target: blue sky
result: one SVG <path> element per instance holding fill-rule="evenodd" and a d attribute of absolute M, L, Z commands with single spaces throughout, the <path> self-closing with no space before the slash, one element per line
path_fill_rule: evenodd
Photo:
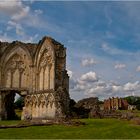
<path fill-rule="evenodd" d="M 134 2 L 121 2 L 113 1 L 115 2 L 97 1 L 33 1 L 35 0 L 27 1 L 8 0 L 10 1 L 0 1 L 0 41 L 9 41 L 18 40 L 26 42 L 37 42 L 44 36 L 50 36 L 63 44 L 67 49 L 67 67 L 70 78 L 70 96 L 76 100 L 88 97 L 96 96 L 102 99 L 114 96 L 124 97 L 130 95 L 140 95 L 140 15 L 139 17 L 140 9 L 140 1 Z"/>

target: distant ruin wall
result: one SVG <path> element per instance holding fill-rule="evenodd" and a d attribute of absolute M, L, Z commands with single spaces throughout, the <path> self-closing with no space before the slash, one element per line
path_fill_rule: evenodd
<path fill-rule="evenodd" d="M 104 100 L 104 110 L 127 110 L 128 109 L 128 105 L 129 105 L 127 101 L 121 98 L 116 98 L 112 97 L 114 98 L 110 98 L 106 100 Z"/>

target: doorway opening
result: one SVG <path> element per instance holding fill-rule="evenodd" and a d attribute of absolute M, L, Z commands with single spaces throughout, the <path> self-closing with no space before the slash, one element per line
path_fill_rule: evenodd
<path fill-rule="evenodd" d="M 8 93 L 5 97 L 5 106 L 6 116 L 7 120 L 21 120 L 22 109 L 24 105 L 24 98 L 20 93 L 19 91 L 10 91 L 9 94 Z"/>
<path fill-rule="evenodd" d="M 15 95 L 14 105 L 14 109 L 15 113 L 17 119 L 21 119 L 21 117 L 24 105 L 24 97 L 17 93 Z"/>

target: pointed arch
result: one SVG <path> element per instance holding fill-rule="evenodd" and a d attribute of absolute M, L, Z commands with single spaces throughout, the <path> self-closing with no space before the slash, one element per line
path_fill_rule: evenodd
<path fill-rule="evenodd" d="M 18 52 L 20 48 L 21 49 L 25 52 L 26 52 L 27 57 L 28 57 L 32 64 L 33 62 L 33 60 L 27 48 L 23 46 L 19 45 L 20 46 L 15 45 L 17 46 L 10 46 L 7 48 L 6 49 L 3 54 L 0 60 L 1 64 L 1 65 L 5 65 L 3 64 L 8 61 L 6 60 L 10 58 L 8 57 L 11 57 L 11 55 Z"/>
<path fill-rule="evenodd" d="M 43 54 L 44 53 L 45 53 L 49 52 L 52 58 L 52 61 L 56 60 L 55 59 L 54 46 L 49 40 L 49 38 L 43 38 L 43 40 L 39 43 L 35 54 L 37 55 L 35 55 L 34 64 L 38 67 L 39 66 L 39 62 Z"/>
<path fill-rule="evenodd" d="M 23 47 L 19 46 L 16 46 L 12 48 L 7 48 L 7 49 L 3 55 L 1 60 L 2 64 L 3 81 L 2 83 L 4 87 L 17 88 L 26 88 L 31 87 L 29 86 L 31 81 L 29 80 L 31 79 L 30 74 L 30 67 L 32 64 L 32 59 L 27 49 Z"/>
<path fill-rule="evenodd" d="M 36 73 L 37 71 L 36 83 L 37 87 L 38 85 L 37 89 L 42 90 L 44 90 L 49 89 L 55 87 L 53 86 L 50 87 L 50 85 L 54 85 L 49 83 L 54 83 L 54 78 L 51 79 L 51 77 L 55 77 L 55 74 L 54 69 L 51 69 L 52 67 L 54 68 L 55 66 L 55 59 L 54 44 L 53 46 L 48 38 L 45 38 L 39 43 L 38 48 L 36 51 L 35 59 L 34 61 L 34 65 L 36 65 Z"/>

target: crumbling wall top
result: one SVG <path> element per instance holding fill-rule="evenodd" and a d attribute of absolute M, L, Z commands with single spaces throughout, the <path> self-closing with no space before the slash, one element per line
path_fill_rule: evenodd
<path fill-rule="evenodd" d="M 50 37 L 45 36 L 37 43 L 26 43 L 19 41 L 14 41 L 10 43 L 8 42 L 1 42 L 0 40 L 0 57 L 1 57 L 5 50 L 10 48 L 11 50 L 11 47 L 18 46 L 26 47 L 29 51 L 32 57 L 33 56 L 34 56 L 38 47 L 38 46 L 43 45 L 44 42 L 46 41 L 50 43 L 52 46 L 53 44 L 56 54 L 57 57 L 61 56 L 65 57 L 61 54 L 57 52 L 65 52 L 66 48 L 63 46 L 65 45 L 63 45 L 52 38 Z"/>

